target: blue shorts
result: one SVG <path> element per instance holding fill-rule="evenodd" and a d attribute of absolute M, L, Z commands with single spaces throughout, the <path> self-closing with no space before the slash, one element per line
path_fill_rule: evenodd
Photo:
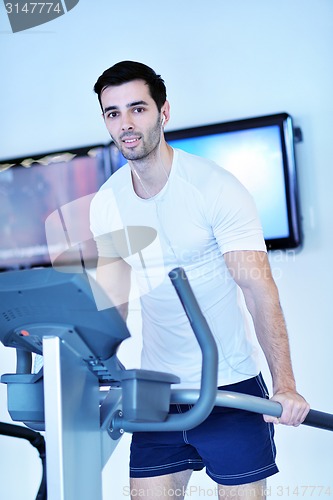
<path fill-rule="evenodd" d="M 130 474 L 131 478 L 151 477 L 169 474 L 189 469 L 200 470 L 206 467 L 206 473 L 217 483 L 223 485 L 237 485 L 249 483 L 261 480 L 278 472 L 275 462 L 276 450 L 273 438 L 274 434 L 274 426 L 265 422 L 262 415 L 242 410 L 219 407 L 215 407 L 207 419 L 197 427 L 188 431 L 178 432 L 137 432 L 133 434 L 131 447 Z M 239 383 L 221 387 L 218 389 L 268 398 L 268 392 L 261 374 L 255 377 Z M 171 413 L 188 411 L 189 405 L 172 405 Z"/>

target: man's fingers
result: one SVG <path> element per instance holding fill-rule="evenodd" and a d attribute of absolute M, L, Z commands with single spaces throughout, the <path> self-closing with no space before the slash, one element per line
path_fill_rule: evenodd
<path fill-rule="evenodd" d="M 303 422 L 307 415 L 310 409 L 309 405 L 302 396 L 297 393 L 281 393 L 273 395 L 272 401 L 278 401 L 282 406 L 283 411 L 280 418 L 264 415 L 264 420 L 267 422 L 273 423 L 276 425 L 280 423 L 285 425 L 292 426 L 299 426 Z"/>
<path fill-rule="evenodd" d="M 263 419 L 264 417 L 265 422 L 270 423 L 274 423 L 272 424 L 278 425 L 280 423 L 280 419 L 279 417 L 275 417 L 267 415 L 263 415 Z"/>

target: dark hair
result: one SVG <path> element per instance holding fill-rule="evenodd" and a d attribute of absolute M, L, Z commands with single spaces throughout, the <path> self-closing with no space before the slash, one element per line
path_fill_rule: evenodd
<path fill-rule="evenodd" d="M 122 61 L 105 70 L 94 85 L 94 90 L 97 94 L 101 106 L 102 108 L 101 97 L 101 93 L 106 87 L 120 85 L 135 80 L 144 80 L 148 86 L 150 94 L 156 104 L 159 112 L 166 100 L 166 89 L 164 81 L 161 76 L 156 74 L 154 70 L 142 63 L 131 61 Z"/>

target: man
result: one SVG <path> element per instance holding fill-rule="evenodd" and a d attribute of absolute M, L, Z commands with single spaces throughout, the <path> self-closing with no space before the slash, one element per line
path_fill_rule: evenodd
<path fill-rule="evenodd" d="M 126 320 L 131 282 L 131 274 L 135 276 L 141 300 L 143 331 L 142 368 L 174 373 L 181 378 L 181 387 L 196 388 L 200 385 L 201 356 L 192 331 L 167 275 L 171 269 L 179 266 L 184 268 L 200 306 L 216 339 L 219 353 L 218 385 L 223 389 L 267 397 L 267 391 L 256 360 L 254 343 L 250 339 L 249 321 L 240 303 L 240 289 L 251 316 L 256 334 L 267 360 L 272 376 L 274 399 L 283 405 L 281 419 L 216 407 L 206 421 L 195 429 L 181 433 L 133 433 L 130 467 L 131 489 L 145 498 L 154 499 L 164 491 L 167 498 L 181 498 L 180 493 L 184 493 L 192 471 L 206 467 L 206 472 L 218 485 L 219 498 L 265 498 L 265 479 L 276 472 L 273 422 L 297 426 L 303 421 L 310 407 L 297 392 L 291 364 L 288 338 L 276 286 L 271 275 L 261 228 L 252 199 L 242 185 L 229 173 L 213 162 L 173 149 L 166 143 L 163 131 L 170 118 L 170 108 L 163 79 L 150 68 L 138 62 L 123 61 L 106 70 L 97 80 L 94 89 L 98 96 L 106 126 L 114 142 L 128 162 L 106 182 L 94 199 L 91 208 L 91 226 L 99 251 L 97 278 Z M 184 411 L 179 405 L 174 411 Z"/>

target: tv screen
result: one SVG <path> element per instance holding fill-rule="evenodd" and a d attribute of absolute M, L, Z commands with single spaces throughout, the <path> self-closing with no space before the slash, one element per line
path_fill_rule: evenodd
<path fill-rule="evenodd" d="M 290 115 L 286 113 L 263 116 L 166 132 L 166 140 L 172 147 L 182 149 L 190 153 L 205 157 L 210 159 L 231 172 L 240 180 L 252 195 L 257 207 L 263 228 L 266 245 L 269 250 L 297 248 L 301 243 L 301 235 L 294 144 L 295 140 L 292 119 Z M 126 161 L 112 143 L 111 148 L 111 166 L 113 172 L 122 166 Z"/>
<path fill-rule="evenodd" d="M 67 207 L 76 200 L 80 200 L 80 213 L 76 210 L 72 225 L 81 233 L 87 233 L 89 226 L 89 218 L 88 214 L 90 199 L 110 174 L 110 167 L 108 159 L 109 151 L 102 144 L 87 147 L 49 153 L 41 155 L 0 161 L 0 270 L 17 269 L 51 265 L 50 253 L 58 252 L 64 238 L 57 231 L 57 226 L 52 229 L 53 213 L 61 213 L 60 209 L 66 211 Z M 86 260 L 92 259 L 95 248 L 91 246 L 86 249 Z M 45 223 L 48 219 L 52 219 L 48 225 L 50 236 L 50 243 L 46 237 Z M 65 255 L 66 260 L 71 256 Z"/>

